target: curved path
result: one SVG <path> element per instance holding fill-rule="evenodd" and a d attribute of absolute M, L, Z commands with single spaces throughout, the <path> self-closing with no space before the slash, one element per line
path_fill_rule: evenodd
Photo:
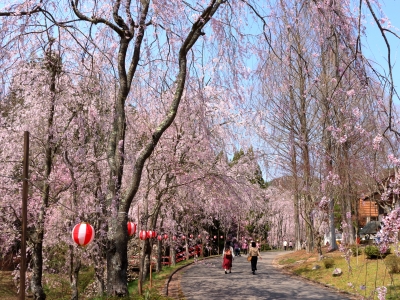
<path fill-rule="evenodd" d="M 248 300 L 253 299 L 322 299 L 326 300 L 349 299 L 355 299 L 354 297 L 299 278 L 284 273 L 272 266 L 273 259 L 285 252 L 262 252 L 262 259 L 258 261 L 256 275 L 252 275 L 250 265 L 245 256 L 235 257 L 231 274 L 225 274 L 221 266 L 222 258 L 206 259 L 183 269 L 180 275 L 180 281 L 181 297 L 187 300 L 224 299 L 244 299 Z"/>

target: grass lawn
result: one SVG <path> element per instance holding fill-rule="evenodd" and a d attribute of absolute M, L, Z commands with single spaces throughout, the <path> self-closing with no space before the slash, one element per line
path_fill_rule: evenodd
<path fill-rule="evenodd" d="M 12 271 L 1 271 L 0 274 L 0 299 L 5 300 L 11 300 L 18 299 L 18 297 L 17 290 L 13 281 L 12 275 Z"/>
<path fill-rule="evenodd" d="M 141 296 L 138 295 L 138 289 L 137 280 L 130 282 L 128 287 L 130 295 L 133 295 L 128 299 L 142 300 L 140 299 L 168 300 L 172 300 L 172 298 L 163 295 L 163 290 L 165 286 L 167 280 L 172 273 L 176 270 L 180 268 L 193 262 L 193 259 L 189 259 L 188 261 L 182 261 L 176 264 L 176 266 L 164 266 L 161 272 L 157 273 L 153 272 L 152 275 L 152 283 L 150 288 L 150 280 L 148 280 L 144 283 L 142 288 L 143 290 L 143 295 Z"/>
<path fill-rule="evenodd" d="M 318 262 L 318 256 L 316 252 L 308 253 L 304 250 L 289 253 L 279 257 L 278 264 L 284 268 L 285 270 L 316 282 L 322 283 L 340 290 L 364 297 L 364 299 L 377 299 L 376 288 L 384 286 L 387 288 L 386 299 L 400 299 L 400 273 L 390 274 L 384 259 L 369 259 L 363 254 L 356 257 L 351 256 L 349 265 L 341 251 L 327 252 L 323 250 L 324 260 Z M 332 274 L 335 268 L 340 268 L 343 272 L 341 276 L 334 277 Z M 324 262 L 328 262 L 329 258 L 333 259 L 333 267 L 326 268 Z M 317 264 L 320 268 L 312 270 Z"/>

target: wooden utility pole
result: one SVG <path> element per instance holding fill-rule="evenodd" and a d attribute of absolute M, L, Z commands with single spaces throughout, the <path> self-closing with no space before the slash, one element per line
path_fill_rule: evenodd
<path fill-rule="evenodd" d="M 140 232 L 141 228 L 140 221 L 139 204 L 138 203 L 137 212 L 137 230 L 139 238 L 138 243 L 138 260 L 139 272 L 141 272 L 141 266 L 140 257 L 141 247 Z M 141 295 L 142 295 L 142 283 L 139 275 L 138 282 L 138 294 Z"/>
<path fill-rule="evenodd" d="M 29 156 L 29 132 L 25 130 L 24 135 L 24 148 L 23 167 L 23 171 L 22 180 L 23 184 L 22 189 L 22 222 L 21 245 L 21 250 L 20 271 L 20 299 L 25 300 L 25 290 L 26 256 L 26 242 L 27 220 L 27 209 L 28 187 L 28 178 Z"/>

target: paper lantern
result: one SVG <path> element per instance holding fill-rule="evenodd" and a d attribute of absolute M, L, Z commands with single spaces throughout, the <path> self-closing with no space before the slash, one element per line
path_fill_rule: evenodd
<path fill-rule="evenodd" d="M 214 236 L 214 240 L 215 239 L 218 237 Z"/>
<path fill-rule="evenodd" d="M 198 236 L 199 240 L 201 237 L 200 233 Z"/>
<path fill-rule="evenodd" d="M 141 230 L 139 233 L 139 236 L 140 240 L 146 240 L 147 238 L 147 232 L 145 230 Z"/>
<path fill-rule="evenodd" d="M 190 234 L 190 238 L 193 238 L 193 236 L 194 235 Z"/>
<path fill-rule="evenodd" d="M 127 228 L 128 236 L 130 236 L 130 237 L 134 235 L 135 235 L 137 227 L 137 224 L 136 224 L 132 222 L 128 222 L 127 224 Z"/>
<path fill-rule="evenodd" d="M 157 238 L 160 242 L 162 240 L 162 236 L 160 235 L 159 234 Z"/>
<path fill-rule="evenodd" d="M 173 236 L 173 240 L 176 241 L 177 237 L 176 239 L 176 236 Z"/>
<path fill-rule="evenodd" d="M 168 236 L 167 234 L 164 234 L 164 238 L 165 240 L 169 237 Z"/>
<path fill-rule="evenodd" d="M 186 238 L 183 234 L 181 237 L 182 241 L 183 240 Z"/>
<path fill-rule="evenodd" d="M 221 239 L 223 239 L 223 236 L 220 236 Z"/>
<path fill-rule="evenodd" d="M 90 224 L 84 222 L 78 223 L 80 224 L 75 225 L 72 231 L 72 238 L 75 243 L 81 246 L 85 246 L 92 242 L 95 234 L 94 229 Z"/>
<path fill-rule="evenodd" d="M 152 238 L 156 238 L 157 237 L 157 233 L 158 232 L 154 231 L 152 233 Z"/>
<path fill-rule="evenodd" d="M 153 233 L 152 232 L 151 230 L 150 230 L 146 232 L 146 237 L 147 239 L 152 238 Z"/>

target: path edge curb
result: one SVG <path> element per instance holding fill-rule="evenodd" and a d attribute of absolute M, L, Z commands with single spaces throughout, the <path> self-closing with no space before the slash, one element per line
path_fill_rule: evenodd
<path fill-rule="evenodd" d="M 173 271 L 169 276 L 164 285 L 163 292 L 164 295 L 168 297 L 168 292 L 169 284 L 173 276 L 179 271 L 180 271 L 185 268 L 194 264 L 195 262 L 196 261 L 192 261 L 192 262 L 182 266 Z M 221 255 L 212 255 L 214 256 L 210 256 L 198 259 L 198 261 L 202 261 L 208 259 L 219 257 Z"/>

